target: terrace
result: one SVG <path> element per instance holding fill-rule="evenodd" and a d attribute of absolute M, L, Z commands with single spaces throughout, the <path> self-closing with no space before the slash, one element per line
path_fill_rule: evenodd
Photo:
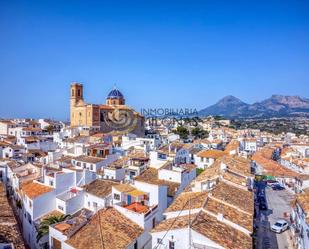
<path fill-rule="evenodd" d="M 87 209 L 82 209 L 73 215 L 72 218 L 69 219 L 59 223 L 52 225 L 52 227 L 60 232 L 64 235 L 68 237 L 68 238 L 72 236 L 82 227 L 89 221 L 93 213 L 93 212 Z"/>
<path fill-rule="evenodd" d="M 151 228 L 154 226 L 155 218 L 157 214 L 158 210 L 158 205 L 149 206 L 145 204 L 142 202 L 134 202 L 128 205 L 124 203 L 119 203 L 115 205 L 114 206 L 115 209 L 127 217 L 131 220 L 133 220 L 139 225 L 145 229 L 146 227 Z"/>
<path fill-rule="evenodd" d="M 70 214 L 75 212 L 81 208 L 82 208 L 83 204 L 83 199 L 84 197 L 83 192 L 81 189 L 73 188 L 68 191 L 57 196 L 56 201 L 57 210 L 66 214 Z"/>

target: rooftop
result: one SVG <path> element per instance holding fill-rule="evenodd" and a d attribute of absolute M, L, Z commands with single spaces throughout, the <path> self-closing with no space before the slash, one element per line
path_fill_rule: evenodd
<path fill-rule="evenodd" d="M 265 173 L 270 174 L 274 176 L 281 177 L 295 177 L 299 176 L 299 174 L 282 166 L 278 163 L 276 161 L 272 160 L 272 154 L 275 148 L 265 147 L 258 151 L 253 155 L 252 160 L 253 160 L 258 164 L 262 166 Z"/>
<path fill-rule="evenodd" d="M 244 233 L 224 223 L 219 221 L 214 217 L 204 212 L 200 212 L 200 213 L 195 220 L 192 225 L 192 229 L 196 231 L 227 249 L 252 249 L 252 238 Z"/>
<path fill-rule="evenodd" d="M 216 162 L 209 167 L 208 167 L 201 173 L 196 177 L 195 181 L 199 182 L 200 181 L 210 180 L 211 179 L 218 178 L 221 173 L 221 169 L 220 166 L 221 162 L 217 161 Z"/>
<path fill-rule="evenodd" d="M 108 99 L 110 98 L 114 99 L 112 98 L 124 98 L 123 94 L 117 89 L 115 88 L 111 91 L 110 92 L 107 97 Z"/>
<path fill-rule="evenodd" d="M 253 215 L 248 213 L 242 212 L 238 209 L 231 206 L 225 203 L 209 197 L 206 204 L 205 209 L 206 210 L 216 215 L 221 214 L 222 214 L 225 219 L 229 220 L 234 223 L 237 224 L 246 229 L 250 232 L 253 232 Z"/>
<path fill-rule="evenodd" d="M 0 184 L 0 211 L 1 209 L 0 216 L 0 243 L 12 243 L 14 244 L 14 248 L 20 249 L 24 249 L 25 247 L 20 230 L 19 229 L 18 225 L 12 210 L 9 204 L 6 196 L 6 192 L 3 184 L 1 182 Z"/>
<path fill-rule="evenodd" d="M 193 230 L 201 234 L 225 248 L 230 249 L 252 249 L 252 238 L 244 233 L 230 226 L 225 223 L 220 221 L 215 217 L 201 210 L 198 214 L 193 214 L 190 219 L 187 215 L 169 219 L 163 221 L 154 228 L 151 232 L 159 232 L 168 230 L 177 229 L 188 228 L 189 220 L 191 220 L 191 226 Z"/>
<path fill-rule="evenodd" d="M 301 206 L 304 211 L 308 216 L 308 222 L 309 220 L 309 189 L 306 189 L 303 193 L 297 194 L 296 199 L 297 203 Z"/>
<path fill-rule="evenodd" d="M 83 185 L 84 190 L 88 193 L 102 198 L 107 196 L 111 194 L 112 192 L 112 186 L 118 185 L 120 183 L 113 181 L 96 179 L 96 180 L 84 186 Z"/>
<path fill-rule="evenodd" d="M 120 213 L 116 209 L 112 208 L 109 208 L 100 210 L 93 216 L 89 222 L 71 237 L 66 243 L 72 246 L 76 249 L 82 249 L 86 248 L 93 249 L 101 248 L 110 249 L 121 249 L 125 248 L 139 237 L 143 233 L 143 229 Z"/>
<path fill-rule="evenodd" d="M 139 213 L 147 213 L 149 209 L 149 207 L 138 202 L 134 202 L 129 205 L 123 207 L 131 211 Z"/>
<path fill-rule="evenodd" d="M 178 183 L 168 181 L 159 179 L 158 176 L 158 170 L 153 168 L 149 168 L 146 170 L 140 175 L 134 178 L 135 181 L 138 181 L 156 185 L 163 185 L 168 187 L 168 195 L 170 196 L 174 196 L 180 184 Z"/>
<path fill-rule="evenodd" d="M 172 212 L 191 209 L 195 209 L 202 208 L 207 198 L 208 194 L 207 192 L 182 192 L 165 211 L 165 213 L 170 212 Z"/>
<path fill-rule="evenodd" d="M 132 186 L 128 184 L 117 184 L 119 185 L 114 185 L 113 187 L 120 192 L 130 192 L 136 190 L 135 187 Z"/>
<path fill-rule="evenodd" d="M 53 188 L 36 182 L 29 182 L 31 183 L 26 183 L 22 185 L 21 190 L 23 193 L 31 199 L 34 199 L 39 196 L 49 192 L 53 191 Z"/>
<path fill-rule="evenodd" d="M 87 156 L 86 156 L 83 155 L 79 156 L 75 158 L 74 159 L 74 160 L 83 162 L 92 163 L 98 163 L 104 160 L 105 159 L 99 158 L 101 157 L 97 157 Z"/>
<path fill-rule="evenodd" d="M 87 223 L 91 217 L 93 213 L 89 210 L 84 208 L 74 214 L 68 219 L 62 222 L 52 225 L 52 227 L 59 231 L 63 234 L 69 237 L 74 235 L 77 231 Z"/>
<path fill-rule="evenodd" d="M 239 188 L 223 182 L 219 182 L 216 186 L 212 192 L 212 197 L 216 199 L 229 204 L 237 208 L 250 214 L 253 214 L 254 210 L 254 197 L 253 193 Z"/>
<path fill-rule="evenodd" d="M 204 150 L 200 151 L 197 155 L 197 156 L 207 158 L 211 158 L 216 159 L 220 158 L 225 155 L 226 155 L 226 152 L 219 150 Z"/>
<path fill-rule="evenodd" d="M 61 195 L 57 195 L 57 199 L 64 201 L 67 201 L 77 196 L 82 192 L 78 190 L 79 189 L 73 188 L 65 192 L 60 194 Z"/>

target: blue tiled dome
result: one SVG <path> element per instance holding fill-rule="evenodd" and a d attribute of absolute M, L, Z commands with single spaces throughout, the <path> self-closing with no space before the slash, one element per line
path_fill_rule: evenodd
<path fill-rule="evenodd" d="M 117 89 L 113 89 L 108 95 L 107 97 L 108 99 L 110 98 L 114 99 L 114 98 L 118 99 L 120 98 L 124 98 L 123 94 L 118 90 Z"/>

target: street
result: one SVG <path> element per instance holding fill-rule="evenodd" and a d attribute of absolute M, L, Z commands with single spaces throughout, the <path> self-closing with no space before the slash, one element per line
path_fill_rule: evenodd
<path fill-rule="evenodd" d="M 257 248 L 260 249 L 288 249 L 292 248 L 290 237 L 290 231 L 288 230 L 280 234 L 276 234 L 270 230 L 270 226 L 274 224 L 278 219 L 286 219 L 289 223 L 289 217 L 285 217 L 283 213 L 289 213 L 290 215 L 291 210 L 290 203 L 293 198 L 293 194 L 292 194 L 286 190 L 273 190 L 264 183 L 259 183 L 258 186 L 259 191 L 263 193 L 266 198 L 268 210 L 257 212 Z"/>

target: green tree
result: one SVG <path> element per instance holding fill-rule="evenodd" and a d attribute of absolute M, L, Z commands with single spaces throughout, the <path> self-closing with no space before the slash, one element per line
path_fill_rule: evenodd
<path fill-rule="evenodd" d="M 209 134 L 208 133 L 208 132 L 203 129 L 199 128 L 200 127 L 196 127 L 191 130 L 191 136 L 192 134 L 195 138 L 196 139 L 200 138 L 199 139 L 207 138 Z"/>
<path fill-rule="evenodd" d="M 224 117 L 219 115 L 215 115 L 214 118 L 216 120 L 224 120 Z"/>
<path fill-rule="evenodd" d="M 196 176 L 197 176 L 203 172 L 204 170 L 205 169 L 197 168 L 196 169 Z"/>
<path fill-rule="evenodd" d="M 174 130 L 175 133 L 179 135 L 181 139 L 187 139 L 189 134 L 189 130 L 183 126 L 178 126 L 176 130 Z"/>
<path fill-rule="evenodd" d="M 71 215 L 53 215 L 45 219 L 43 219 L 39 226 L 38 231 L 37 238 L 37 242 L 43 237 L 49 233 L 49 227 L 50 225 L 58 223 L 63 221 L 67 219 Z"/>

